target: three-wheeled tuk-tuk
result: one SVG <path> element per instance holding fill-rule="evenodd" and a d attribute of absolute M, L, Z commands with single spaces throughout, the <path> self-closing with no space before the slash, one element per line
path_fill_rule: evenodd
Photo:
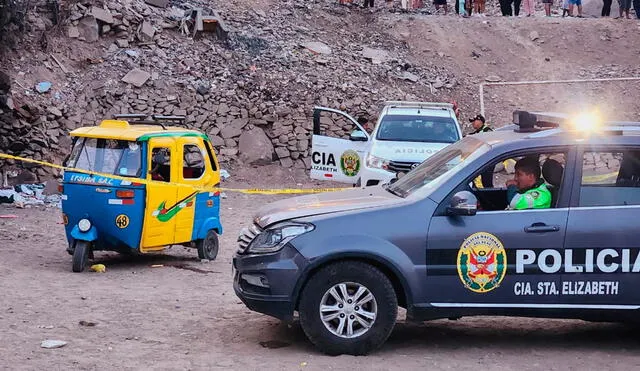
<path fill-rule="evenodd" d="M 183 116 L 153 116 L 150 120 L 146 114 L 115 115 L 113 120 L 103 120 L 98 126 L 78 128 L 70 133 L 73 138 L 72 152 L 64 165 L 74 169 L 86 171 L 65 171 L 62 184 L 63 194 L 62 208 L 68 245 L 67 251 L 73 256 L 73 272 L 83 271 L 94 251 L 105 250 L 127 253 L 144 253 L 158 251 L 172 245 L 183 245 L 197 248 L 200 259 L 214 260 L 218 252 L 218 235 L 222 233 L 220 218 L 220 195 L 216 189 L 220 181 L 220 169 L 212 144 L 206 135 L 201 132 L 164 124 L 185 121 Z"/>

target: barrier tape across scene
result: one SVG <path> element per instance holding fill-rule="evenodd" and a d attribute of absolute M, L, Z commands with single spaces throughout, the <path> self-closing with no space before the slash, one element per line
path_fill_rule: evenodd
<path fill-rule="evenodd" d="M 0 159 L 7 159 L 36 164 L 65 171 L 81 173 L 87 175 L 98 176 L 118 180 L 137 183 L 147 185 L 151 184 L 176 185 L 185 185 L 181 183 L 167 182 L 137 178 L 127 177 L 68 167 L 44 161 L 37 160 L 16 156 L 0 153 Z M 353 189 L 353 187 L 333 188 L 311 188 L 307 189 L 303 188 L 297 189 L 286 188 L 282 189 L 238 188 L 216 187 L 204 187 L 194 185 L 193 188 L 197 190 L 209 192 L 234 192 L 246 194 L 260 194 L 265 195 L 288 194 L 309 194 L 342 191 L 349 189 Z"/>
<path fill-rule="evenodd" d="M 193 186 L 194 189 L 210 192 L 234 192 L 246 194 L 260 194 L 265 195 L 288 194 L 309 194 L 342 191 L 349 189 L 353 189 L 353 187 L 332 188 L 311 188 L 307 189 L 303 188 L 295 189 L 288 188 L 280 189 L 271 189 L 249 188 L 241 189 L 237 188 L 217 187 L 209 187 Z M 97 172 L 63 166 L 44 161 L 31 159 L 0 153 L 0 158 L 9 159 L 24 162 L 36 164 L 61 170 L 81 173 L 89 175 L 94 175 L 117 180 L 132 182 L 135 178 L 135 183 L 146 184 L 163 184 L 182 185 L 181 183 L 157 181 L 138 178 L 124 177 L 116 175 Z M 588 182 L 597 183 L 615 177 L 618 173 L 614 172 L 606 174 L 586 176 L 582 178 Z"/>

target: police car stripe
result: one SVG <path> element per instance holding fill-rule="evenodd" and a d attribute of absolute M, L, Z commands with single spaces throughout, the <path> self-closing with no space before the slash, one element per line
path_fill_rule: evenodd
<path fill-rule="evenodd" d="M 640 305 L 600 305 L 578 304 L 519 304 L 497 303 L 430 303 L 430 306 L 448 308 L 529 308 L 552 309 L 609 309 L 632 310 L 640 309 Z"/>

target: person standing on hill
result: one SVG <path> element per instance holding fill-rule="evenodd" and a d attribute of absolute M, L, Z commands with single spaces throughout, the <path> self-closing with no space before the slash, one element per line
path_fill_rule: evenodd
<path fill-rule="evenodd" d="M 553 3 L 553 0 L 542 0 L 543 6 L 544 4 L 545 13 L 546 17 L 551 17 L 551 7 Z"/>
<path fill-rule="evenodd" d="M 619 12 L 620 16 L 619 17 L 620 19 L 624 18 L 622 13 L 626 13 L 626 18 L 628 19 L 632 18 L 630 16 L 631 0 L 618 0 L 619 6 Z"/>
<path fill-rule="evenodd" d="M 527 17 L 533 16 L 535 12 L 535 0 L 524 0 L 524 9 Z"/>
<path fill-rule="evenodd" d="M 601 13 L 602 18 L 603 17 L 609 17 L 610 15 L 611 10 L 612 0 L 603 0 L 603 5 Z"/>

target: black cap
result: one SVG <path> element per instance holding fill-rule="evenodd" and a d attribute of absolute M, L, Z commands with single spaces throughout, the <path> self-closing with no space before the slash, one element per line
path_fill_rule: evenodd
<path fill-rule="evenodd" d="M 470 122 L 474 122 L 476 120 L 480 120 L 483 124 L 485 123 L 485 119 L 483 115 L 479 114 L 478 114 L 474 117 L 469 119 Z"/>

